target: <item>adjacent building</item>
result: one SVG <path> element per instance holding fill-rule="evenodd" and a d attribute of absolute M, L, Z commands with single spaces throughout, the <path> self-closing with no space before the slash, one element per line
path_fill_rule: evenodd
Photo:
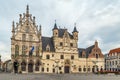
<path fill-rule="evenodd" d="M 67 30 L 69 29 L 63 28 L 58 28 L 56 21 L 55 23 L 52 30 L 53 34 L 51 37 L 46 37 L 42 35 L 42 30 L 41 25 L 38 27 L 35 21 L 35 17 L 31 17 L 33 16 L 29 13 L 29 6 L 27 6 L 26 11 L 27 12 L 22 15 L 21 13 L 20 16 L 19 21 L 15 26 L 15 22 L 13 20 L 12 28 L 11 47 L 11 56 L 13 67 L 12 72 L 14 72 L 17 70 L 18 72 L 27 73 L 70 73 L 87 73 L 92 72 L 99 71 L 104 69 L 104 57 L 98 45 L 98 43 L 96 40 L 94 44 L 87 48 L 78 48 L 78 33 L 79 33 L 76 27 L 76 25 L 74 25 L 72 34 Z"/>
<path fill-rule="evenodd" d="M 111 71 L 120 71 L 120 48 L 118 48 L 110 50 L 108 54 L 106 55 L 105 60 L 105 64 L 106 70 Z"/>

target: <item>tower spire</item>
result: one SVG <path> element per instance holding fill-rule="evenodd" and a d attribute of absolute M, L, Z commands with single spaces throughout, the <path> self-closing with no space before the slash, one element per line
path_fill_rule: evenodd
<path fill-rule="evenodd" d="M 53 30 L 55 29 L 59 29 L 57 28 L 56 19 L 55 22 Z"/>
<path fill-rule="evenodd" d="M 76 23 L 74 23 L 74 28 L 72 33 L 77 32 L 78 32 L 76 28 Z"/>

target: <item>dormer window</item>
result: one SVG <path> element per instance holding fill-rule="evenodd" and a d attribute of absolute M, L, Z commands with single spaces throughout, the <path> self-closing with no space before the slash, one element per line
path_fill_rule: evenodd
<path fill-rule="evenodd" d="M 50 46 L 48 44 L 46 47 L 46 51 L 49 52 L 50 50 Z"/>

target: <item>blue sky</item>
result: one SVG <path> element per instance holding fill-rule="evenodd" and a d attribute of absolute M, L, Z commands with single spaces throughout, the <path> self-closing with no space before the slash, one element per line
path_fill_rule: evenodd
<path fill-rule="evenodd" d="M 31 14 L 36 17 L 36 22 L 38 25 L 42 25 L 42 32 L 43 36 L 52 36 L 52 30 L 54 23 L 55 19 L 56 21 L 58 26 L 59 26 L 62 28 L 68 28 L 68 31 L 71 32 L 73 31 L 74 23 L 76 23 L 77 28 L 79 32 L 79 39 L 78 46 L 81 48 L 85 48 L 91 45 L 93 45 L 95 40 L 98 40 L 99 44 L 99 46 L 104 54 L 109 52 L 109 50 L 115 48 L 120 47 L 120 30 L 119 32 L 120 26 L 120 0 L 6 0 L 0 0 L 0 45 L 0 53 L 2 56 L 2 60 L 4 61 L 8 59 L 10 59 L 10 54 L 11 54 L 10 50 L 11 46 L 10 47 L 11 42 L 10 37 L 11 37 L 11 33 L 12 21 L 18 22 L 19 18 L 19 14 L 21 14 L 25 13 L 27 3 L 29 5 Z"/>

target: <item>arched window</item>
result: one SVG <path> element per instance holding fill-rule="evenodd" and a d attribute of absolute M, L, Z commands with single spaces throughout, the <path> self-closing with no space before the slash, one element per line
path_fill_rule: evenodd
<path fill-rule="evenodd" d="M 24 60 L 21 64 L 21 69 L 22 71 L 26 71 L 26 62 Z"/>
<path fill-rule="evenodd" d="M 44 68 L 43 66 L 41 71 L 44 72 Z"/>
<path fill-rule="evenodd" d="M 85 66 L 83 69 L 84 73 L 86 70 Z"/>
<path fill-rule="evenodd" d="M 22 40 L 26 40 L 26 34 L 22 34 Z"/>
<path fill-rule="evenodd" d="M 19 56 L 19 46 L 17 45 L 15 45 L 15 54 L 18 54 Z"/>
<path fill-rule="evenodd" d="M 47 72 L 49 72 L 49 68 L 47 68 Z"/>
<path fill-rule="evenodd" d="M 81 67 L 78 68 L 79 72 L 81 72 Z"/>
<path fill-rule="evenodd" d="M 46 59 L 50 59 L 50 55 L 46 55 Z"/>
<path fill-rule="evenodd" d="M 25 54 L 26 53 L 26 49 L 25 45 L 22 45 L 22 54 Z"/>

